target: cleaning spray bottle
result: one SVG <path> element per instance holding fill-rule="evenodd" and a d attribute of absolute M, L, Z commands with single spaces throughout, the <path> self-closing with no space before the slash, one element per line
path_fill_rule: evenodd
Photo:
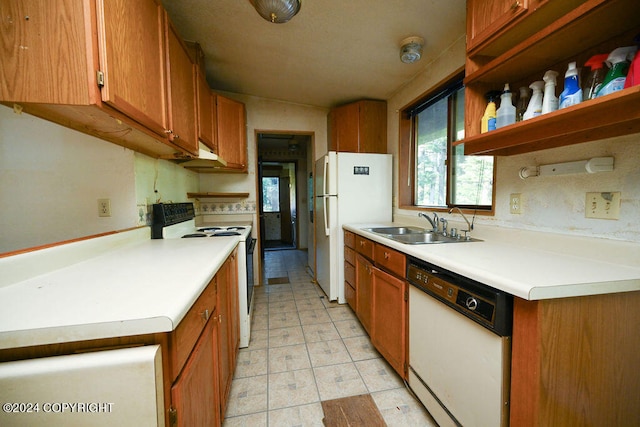
<path fill-rule="evenodd" d="M 625 89 L 636 85 L 640 84 L 640 55 L 636 53 L 634 58 L 630 65 L 628 73 L 626 78 L 624 87 Z M 640 33 L 634 38 L 634 42 L 640 46 Z"/>
<path fill-rule="evenodd" d="M 585 64 L 585 67 L 589 67 L 590 71 L 583 87 L 583 99 L 584 101 L 595 98 L 598 91 L 604 79 L 606 71 L 604 67 L 604 64 L 609 54 L 600 54 L 591 57 Z"/>
<path fill-rule="evenodd" d="M 606 62 L 610 65 L 610 69 L 606 75 L 602 85 L 595 96 L 600 97 L 623 89 L 630 64 L 630 59 L 632 59 L 637 49 L 636 45 L 635 46 L 621 47 L 613 50 L 609 55 Z"/>
<path fill-rule="evenodd" d="M 559 106 L 559 110 L 582 102 L 583 94 L 579 82 L 578 71 L 576 67 L 576 62 L 570 62 L 568 68 L 565 74 L 564 84 L 564 88 L 560 95 Z"/>
<path fill-rule="evenodd" d="M 495 100 L 500 94 L 500 92 L 494 90 L 486 93 L 485 96 L 488 102 L 485 112 L 481 120 L 481 133 L 485 133 L 496 129 L 496 107 Z"/>
<path fill-rule="evenodd" d="M 509 84 L 508 83 L 504 85 L 504 90 L 501 95 L 500 107 L 497 110 L 496 128 L 499 129 L 505 126 L 515 123 L 516 119 L 516 109 L 513 103 L 512 98 L 512 94 L 510 90 Z"/>
<path fill-rule="evenodd" d="M 524 86 L 519 88 L 519 97 L 517 102 L 516 113 L 516 119 L 518 122 L 523 120 L 524 112 L 525 114 L 529 101 L 529 88 Z"/>
<path fill-rule="evenodd" d="M 523 120 L 527 120 L 538 116 L 542 114 L 542 106 L 543 98 L 542 89 L 544 88 L 545 82 L 543 81 L 535 81 L 529 86 L 533 91 L 532 97 L 525 112 L 523 116 Z"/>
<path fill-rule="evenodd" d="M 556 80 L 558 73 L 552 70 L 549 70 L 544 74 L 543 79 L 545 83 L 544 88 L 544 96 L 542 106 L 542 114 L 546 114 L 550 112 L 556 111 L 558 108 L 558 99 L 555 94 L 556 90 Z"/>

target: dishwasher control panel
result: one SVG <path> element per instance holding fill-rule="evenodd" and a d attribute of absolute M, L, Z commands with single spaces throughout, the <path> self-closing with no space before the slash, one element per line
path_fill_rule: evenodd
<path fill-rule="evenodd" d="M 410 284 L 418 288 L 471 319 L 502 336 L 507 336 L 511 334 L 512 324 L 512 312 L 513 300 L 511 295 L 465 277 L 432 265 L 421 260 L 409 258 L 407 269 L 407 279 Z"/>

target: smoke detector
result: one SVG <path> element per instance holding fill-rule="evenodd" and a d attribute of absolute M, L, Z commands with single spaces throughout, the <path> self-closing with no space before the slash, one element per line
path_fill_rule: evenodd
<path fill-rule="evenodd" d="M 422 49 L 425 41 L 422 37 L 416 36 L 405 38 L 401 43 L 400 58 L 403 63 L 412 63 L 416 62 L 421 59 Z"/>

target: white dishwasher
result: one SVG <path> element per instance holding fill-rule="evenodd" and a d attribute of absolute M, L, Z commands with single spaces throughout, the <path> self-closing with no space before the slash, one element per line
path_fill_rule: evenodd
<path fill-rule="evenodd" d="M 417 259 L 410 258 L 407 277 L 410 283 L 409 308 L 409 367 L 408 384 L 440 426 L 463 426 L 468 427 L 507 426 L 509 422 L 509 408 L 512 312 L 513 301 L 510 295 L 439 268 Z"/>
<path fill-rule="evenodd" d="M 124 426 L 149 427 L 164 426 L 164 411 L 161 350 L 159 345 L 136 347 L 0 363 L 0 426 L 56 427 L 91 426 Z"/>

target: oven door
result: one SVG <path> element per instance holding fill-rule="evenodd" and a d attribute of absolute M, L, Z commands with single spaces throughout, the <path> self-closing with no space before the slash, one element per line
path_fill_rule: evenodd
<path fill-rule="evenodd" d="M 409 311 L 410 330 L 409 353 L 409 384 L 440 426 L 459 425 L 467 427 L 503 426 L 508 424 L 508 413 L 510 370 L 510 338 L 499 336 L 466 317 L 414 286 L 410 286 Z"/>

